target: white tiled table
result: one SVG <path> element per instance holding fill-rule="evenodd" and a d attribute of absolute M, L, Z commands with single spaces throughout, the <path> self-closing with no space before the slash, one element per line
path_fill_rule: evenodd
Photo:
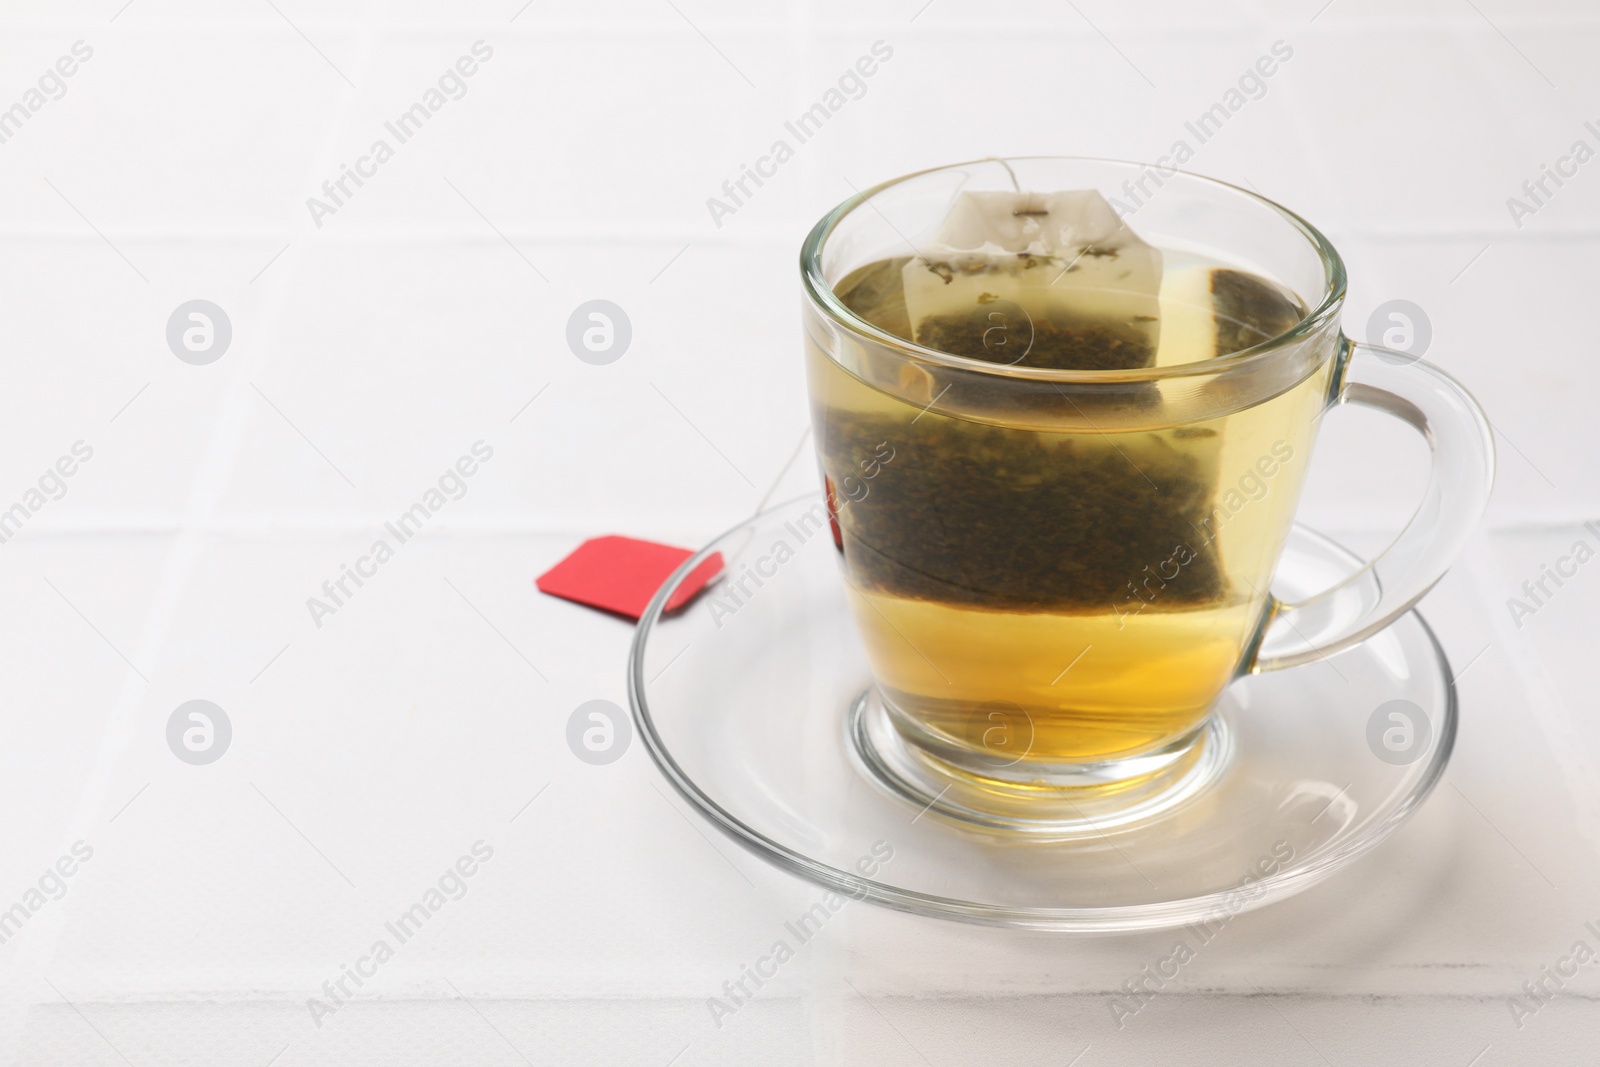
<path fill-rule="evenodd" d="M 1600 966 L 1589 965 L 1519 1030 L 1506 1001 L 1598 924 L 1600 562 L 1518 628 L 1505 603 L 1600 515 L 1593 312 L 1600 216 L 1600 163 L 1589 164 L 1519 229 L 1504 202 L 1600 118 L 1600 16 L 1581 0 L 1237 3 L 1215 13 L 1182 3 L 798 3 L 638 0 L 590 4 L 142 0 L 11 0 L 0 14 L 0 109 L 82 39 L 94 54 L 0 149 L 0 279 L 7 388 L 0 392 L 0 510 L 81 439 L 94 455 L 0 550 L 2 910 L 81 839 L 94 853 L 0 950 L 0 1061 L 31 1064 L 626 1063 L 1444 1064 L 1593 1063 Z M 1284 201 L 1325 227 L 1350 262 L 1352 334 L 1385 299 L 1412 299 L 1431 316 L 1434 358 L 1479 394 L 1501 434 L 1502 471 L 1489 523 L 1425 608 L 1463 675 L 1463 732 L 1446 782 L 1415 821 L 1360 865 L 1296 899 L 1235 921 L 1160 997 L 1117 1030 L 1111 993 L 1170 947 L 1172 934 L 1070 940 L 940 924 L 852 904 L 736 1017 L 714 1026 L 704 1003 L 819 895 L 700 827 L 668 793 L 639 745 L 604 768 L 579 763 L 563 743 L 567 715 L 589 698 L 622 702 L 628 625 L 536 594 L 530 580 L 586 536 L 619 531 L 693 546 L 746 515 L 776 478 L 804 429 L 794 252 L 809 223 L 859 185 L 936 163 L 1002 152 L 1155 158 L 1279 39 L 1294 56 L 1191 164 Z M 1402 521 L 1420 486 L 1422 449 L 1397 428 L 1350 411 L 1328 420 L 1305 518 L 1369 551 Z M 758 195 L 717 228 L 704 203 L 880 39 L 894 56 Z M 305 604 L 479 439 L 495 450 L 467 487 L 319 629 Z M 481 39 L 494 57 L 319 230 L 304 203 Z M 348 1003 L 316 1025 L 306 1005 L 480 839 L 494 854 Z M 631 350 L 610 367 L 581 364 L 562 341 L 571 309 L 593 297 L 620 303 L 634 324 Z M 220 763 L 192 768 L 167 750 L 164 725 L 178 703 L 199 697 L 226 708 L 235 736 Z M 179 363 L 163 339 L 169 313 L 197 296 L 220 304 L 234 325 L 232 348 L 209 367 Z M 779 494 L 808 487 L 810 464 L 797 463 Z"/>

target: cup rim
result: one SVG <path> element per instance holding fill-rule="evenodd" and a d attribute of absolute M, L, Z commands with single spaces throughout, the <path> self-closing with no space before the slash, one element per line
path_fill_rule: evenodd
<path fill-rule="evenodd" d="M 1029 156 L 987 157 L 928 168 L 895 177 L 855 193 L 823 216 L 809 233 L 800 251 L 800 266 L 807 296 L 838 325 L 875 343 L 891 348 L 916 361 L 999 377 L 1052 382 L 1097 383 L 1147 381 L 1215 374 L 1225 370 L 1241 369 L 1268 361 L 1278 352 L 1322 330 L 1337 315 L 1348 290 L 1345 263 L 1330 241 L 1305 218 L 1255 191 L 1186 170 L 1130 160 L 1088 156 L 1033 155 Z M 1302 234 L 1318 253 L 1324 268 L 1324 288 L 1316 307 L 1287 331 L 1249 347 L 1218 357 L 1162 367 L 1104 370 L 1035 368 L 1000 364 L 939 351 L 892 334 L 859 317 L 840 300 L 822 272 L 822 249 L 844 218 L 882 192 L 925 175 L 991 162 L 1004 164 L 1027 160 L 1105 164 L 1150 170 L 1166 178 L 1180 177 L 1236 193 L 1271 209 Z"/>

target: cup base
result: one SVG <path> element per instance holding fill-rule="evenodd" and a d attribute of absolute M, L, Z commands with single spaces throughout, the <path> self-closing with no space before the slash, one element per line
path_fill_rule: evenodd
<path fill-rule="evenodd" d="M 880 788 L 919 807 L 920 811 L 966 827 L 1042 840 L 1072 840 L 1166 816 L 1204 792 L 1227 769 L 1232 751 L 1231 737 L 1224 721 L 1215 715 L 1185 737 L 1156 752 L 1119 760 L 1066 766 L 1013 760 L 981 766 L 957 766 L 909 740 L 897 726 L 894 714 L 875 687 L 855 698 L 845 718 L 846 744 L 858 771 Z"/>

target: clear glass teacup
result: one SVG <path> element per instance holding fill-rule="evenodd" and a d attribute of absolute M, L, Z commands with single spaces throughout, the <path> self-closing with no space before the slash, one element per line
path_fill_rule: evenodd
<path fill-rule="evenodd" d="M 953 784 L 988 820 L 1068 819 L 1167 804 L 1221 755 L 1207 727 L 1219 694 L 1240 674 L 1305 664 L 1365 639 L 1409 609 L 1443 574 L 1485 507 L 1493 476 L 1492 435 L 1478 405 L 1451 377 L 1405 354 L 1349 341 L 1338 327 L 1347 284 L 1340 256 L 1311 224 L 1267 199 L 1217 181 L 1134 163 L 1062 157 L 978 161 L 900 177 L 850 199 L 819 221 L 802 250 L 809 387 L 828 508 L 857 627 L 875 678 L 856 729 L 869 758 L 928 793 Z M 1345 401 L 1379 408 L 1417 427 L 1434 458 L 1423 507 L 1397 540 L 1363 572 L 1305 603 L 1281 604 L 1268 592 L 1293 519 L 1322 413 Z"/>

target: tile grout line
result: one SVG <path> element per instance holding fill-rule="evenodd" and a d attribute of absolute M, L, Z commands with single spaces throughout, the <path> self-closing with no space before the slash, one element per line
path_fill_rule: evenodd
<path fill-rule="evenodd" d="M 631 522 L 691 526 L 708 512 L 691 508 L 592 512 L 593 520 L 546 520 L 501 511 L 444 517 L 429 527 L 447 536 L 482 537 L 525 535 L 562 538 L 592 536 L 595 528 Z M 338 537 L 367 533 L 394 517 L 391 513 L 363 509 L 332 513 L 321 511 L 236 513 L 191 523 L 207 535 L 279 542 L 303 535 Z M 93 536 L 164 536 L 177 533 L 184 521 L 168 514 L 106 511 L 53 520 L 41 518 L 29 525 L 29 541 Z M 1531 520 L 1521 516 L 1500 520 L 1484 520 L 1478 529 L 1494 536 L 1523 536 L 1565 531 L 1593 517 L 1588 511 L 1568 515 L 1556 514 Z M 1376 516 L 1363 522 L 1313 523 L 1315 530 L 1335 538 L 1393 536 L 1394 522 Z M 749 514 L 732 505 L 715 511 L 719 521 L 731 526 Z"/>
<path fill-rule="evenodd" d="M 644 216 L 630 225 L 591 222 L 580 225 L 557 222 L 497 222 L 499 234 L 456 222 L 437 221 L 415 223 L 399 217 L 389 222 L 340 224 L 340 229 L 316 235 L 316 242 L 333 247 L 362 247 L 376 245 L 431 246 L 485 246 L 501 244 L 507 237 L 519 243 L 668 247 L 677 252 L 683 244 L 720 248 L 793 245 L 795 231 L 808 229 L 814 220 L 797 214 L 778 222 L 752 222 L 735 230 L 709 232 L 671 220 L 668 215 Z M 1584 209 L 1586 217 L 1552 228 L 1506 231 L 1493 228 L 1486 219 L 1441 219 L 1416 223 L 1356 222 L 1323 227 L 1330 237 L 1379 243 L 1425 245 L 1494 243 L 1508 248 L 1590 244 L 1600 239 L 1600 210 Z M 284 227 L 267 224 L 181 224 L 147 221 L 124 225 L 108 224 L 102 230 L 120 245 L 140 247 L 181 243 L 217 246 L 257 243 L 272 245 L 283 238 Z M 66 246 L 99 243 L 104 239 L 93 232 L 53 223 L 0 223 L 0 238 L 15 244 Z M 1327 165 L 1323 157 L 1307 149 L 1308 169 Z M 832 196 L 819 178 L 812 189 L 820 197 Z M 1343 201 L 1341 196 L 1323 192 L 1323 199 Z M 849 191 L 840 184 L 839 200 Z M 331 169 L 318 173 L 321 178 L 333 173 Z M 1194 172 L 1208 173 L 1203 165 Z"/>

